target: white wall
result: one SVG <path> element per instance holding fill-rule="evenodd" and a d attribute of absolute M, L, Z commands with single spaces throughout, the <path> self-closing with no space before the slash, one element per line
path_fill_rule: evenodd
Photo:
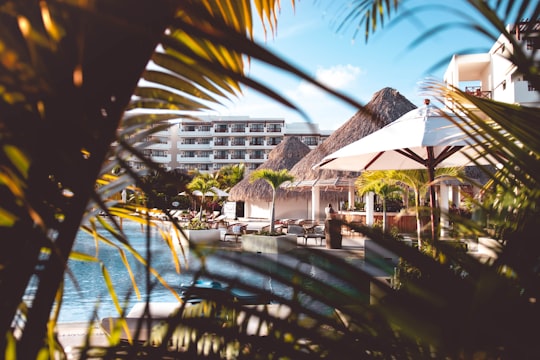
<path fill-rule="evenodd" d="M 278 199 L 276 202 L 276 211 L 275 218 L 278 219 L 292 218 L 297 219 L 310 219 L 311 203 L 310 199 L 292 198 L 287 199 Z M 271 203 L 264 201 L 257 200 L 253 201 L 245 201 L 245 211 L 244 216 L 247 218 L 270 219 Z"/>

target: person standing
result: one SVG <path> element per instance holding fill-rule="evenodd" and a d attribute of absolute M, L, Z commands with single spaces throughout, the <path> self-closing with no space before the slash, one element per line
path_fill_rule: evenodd
<path fill-rule="evenodd" d="M 325 234 L 326 248 L 333 249 L 338 249 L 342 247 L 341 222 L 336 219 L 336 212 L 333 208 L 330 202 L 325 209 L 326 218 L 325 223 Z"/>
<path fill-rule="evenodd" d="M 334 218 L 335 214 L 335 210 L 333 208 L 331 203 L 329 203 L 325 210 L 326 219 L 330 219 Z"/>

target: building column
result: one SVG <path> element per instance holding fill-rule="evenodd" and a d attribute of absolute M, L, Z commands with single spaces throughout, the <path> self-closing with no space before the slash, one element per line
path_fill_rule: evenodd
<path fill-rule="evenodd" d="M 350 180 L 350 182 L 348 192 L 348 200 L 349 208 L 346 210 L 354 210 L 355 200 L 355 191 L 354 180 Z"/>
<path fill-rule="evenodd" d="M 374 192 L 370 192 L 365 195 L 366 199 L 365 203 L 366 217 L 366 225 L 371 226 L 374 224 Z"/>
<path fill-rule="evenodd" d="M 312 203 L 311 215 L 311 219 L 319 221 L 319 220 L 323 220 L 320 217 L 321 212 L 320 211 L 320 186 L 316 185 L 312 187 L 312 192 L 311 190 L 312 195 L 312 199 L 311 203 Z"/>
<path fill-rule="evenodd" d="M 439 186 L 439 206 L 441 215 L 440 220 L 441 221 L 440 226 L 440 237 L 447 236 L 450 223 L 448 215 L 449 209 L 449 186 L 442 181 Z"/>

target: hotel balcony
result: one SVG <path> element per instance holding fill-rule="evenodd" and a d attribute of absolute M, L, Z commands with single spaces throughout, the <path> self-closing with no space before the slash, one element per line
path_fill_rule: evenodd
<path fill-rule="evenodd" d="M 466 86 L 465 88 L 465 92 L 470 95 L 473 95 L 480 98 L 491 99 L 492 97 L 492 92 L 490 91 L 483 91 L 481 87 L 482 86 Z"/>

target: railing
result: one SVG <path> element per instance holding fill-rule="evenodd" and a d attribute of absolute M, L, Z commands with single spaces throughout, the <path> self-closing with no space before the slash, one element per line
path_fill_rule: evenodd
<path fill-rule="evenodd" d="M 467 86 L 469 87 L 465 87 L 465 92 L 470 95 L 473 95 L 477 97 L 482 98 L 491 99 L 491 91 L 483 91 L 480 86 Z"/>

